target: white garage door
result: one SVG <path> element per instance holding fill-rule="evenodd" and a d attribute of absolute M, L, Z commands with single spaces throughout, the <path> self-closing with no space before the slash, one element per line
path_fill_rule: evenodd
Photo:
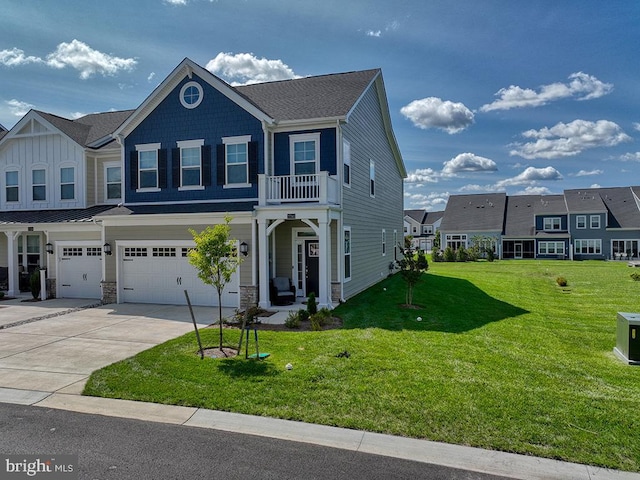
<path fill-rule="evenodd" d="M 58 296 L 64 298 L 88 298 L 97 299 L 101 298 L 101 288 L 100 284 L 102 277 L 102 249 L 98 246 L 79 246 L 65 246 L 59 248 L 58 279 L 59 284 L 58 291 Z"/>
<path fill-rule="evenodd" d="M 198 278 L 196 269 L 188 261 L 187 254 L 188 248 L 170 245 L 154 247 L 121 247 L 121 276 L 122 280 L 121 301 L 127 303 L 186 304 L 184 290 L 188 291 L 190 300 L 193 305 L 210 306 L 218 306 L 217 290 L 213 287 L 204 283 Z M 237 271 L 223 292 L 222 301 L 222 306 L 237 308 L 239 304 L 239 276 Z"/>

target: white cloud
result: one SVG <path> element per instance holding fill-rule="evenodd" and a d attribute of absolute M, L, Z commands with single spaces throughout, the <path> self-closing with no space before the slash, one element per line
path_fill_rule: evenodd
<path fill-rule="evenodd" d="M 430 168 L 424 169 L 418 169 L 413 172 L 408 173 L 407 177 L 405 180 L 406 183 L 437 183 L 440 176 L 440 173 Z"/>
<path fill-rule="evenodd" d="M 580 170 L 580 171 L 573 175 L 577 177 L 586 176 L 601 175 L 605 171 L 597 169 L 594 169 L 589 171 L 584 170 Z"/>
<path fill-rule="evenodd" d="M 474 123 L 474 114 L 462 103 L 456 103 L 449 101 L 445 101 L 436 97 L 429 97 L 418 100 L 415 100 L 401 108 L 400 112 L 416 126 L 422 129 L 437 128 L 447 131 L 450 134 L 458 133 Z"/>
<path fill-rule="evenodd" d="M 132 58 L 126 59 L 109 55 L 93 49 L 83 42 L 74 39 L 69 43 L 61 43 L 57 46 L 55 51 L 47 55 L 45 59 L 32 56 L 25 56 L 23 51 L 16 48 L 9 50 L 0 50 L 0 64 L 11 67 L 25 65 L 32 63 L 44 64 L 52 68 L 61 69 L 67 67 L 73 68 L 80 72 L 80 79 L 87 79 L 96 74 L 100 74 L 104 76 L 112 76 L 122 71 L 132 71 L 138 62 Z"/>
<path fill-rule="evenodd" d="M 514 177 L 502 180 L 496 183 L 497 188 L 501 188 L 509 186 L 526 185 L 533 185 L 538 181 L 544 180 L 545 181 L 551 181 L 560 180 L 563 178 L 559 171 L 553 167 L 548 166 L 542 168 L 528 167 L 520 174 Z"/>
<path fill-rule="evenodd" d="M 25 65 L 32 63 L 43 63 L 43 60 L 37 57 L 31 56 L 25 56 L 24 51 L 16 48 L 8 50 L 0 50 L 0 64 L 9 67 L 13 67 Z"/>
<path fill-rule="evenodd" d="M 470 153 L 462 153 L 451 159 L 445 162 L 442 172 L 446 175 L 451 175 L 462 172 L 476 172 L 497 171 L 497 165 L 493 160 Z"/>
<path fill-rule="evenodd" d="M 518 143 L 512 144 L 515 148 L 510 151 L 510 155 L 517 155 L 527 159 L 542 158 L 548 159 L 574 156 L 587 149 L 614 145 L 631 140 L 616 123 L 605 120 L 594 122 L 579 119 L 567 124 L 559 123 L 550 128 L 545 127 L 539 130 L 529 130 L 522 133 L 523 137 L 533 139 L 535 141 L 522 144 Z"/>
<path fill-rule="evenodd" d="M 636 122 L 633 123 L 633 128 L 638 131 L 640 131 L 640 123 Z"/>
<path fill-rule="evenodd" d="M 206 64 L 206 69 L 215 74 L 225 77 L 232 85 L 236 85 L 258 83 L 272 81 L 300 78 L 291 68 L 280 60 L 271 60 L 264 58 L 258 58 L 250 53 L 240 53 L 236 54 L 221 52 Z"/>
<path fill-rule="evenodd" d="M 587 100 L 597 98 L 609 94 L 613 89 L 613 85 L 599 80 L 595 77 L 581 72 L 570 74 L 568 83 L 555 83 L 541 86 L 538 91 L 513 85 L 499 90 L 494 96 L 500 97 L 493 102 L 482 106 L 480 110 L 484 112 L 495 110 L 508 110 L 513 108 L 534 107 L 542 106 L 554 101 L 566 98 L 574 98 L 578 100 Z"/>
<path fill-rule="evenodd" d="M 408 208 L 423 208 L 427 210 L 434 210 L 432 211 L 444 210 L 450 194 L 449 192 L 435 192 L 427 194 L 418 194 L 420 193 L 412 194 L 404 194 L 406 203 Z"/>
<path fill-rule="evenodd" d="M 497 190 L 502 190 L 502 188 L 499 188 L 494 185 L 487 185 L 469 184 L 462 187 L 457 191 L 461 192 L 472 193 L 476 193 L 493 192 Z"/>
<path fill-rule="evenodd" d="M 599 184 L 593 184 L 588 188 L 601 188 L 601 185 Z"/>
<path fill-rule="evenodd" d="M 552 191 L 546 187 L 538 186 L 527 186 L 525 189 L 517 192 L 513 195 L 547 195 L 552 194 Z"/>
<path fill-rule="evenodd" d="M 23 117 L 30 110 L 36 107 L 26 102 L 21 101 L 14 99 L 12 99 L 5 102 L 7 105 L 11 114 L 18 117 Z"/>
<path fill-rule="evenodd" d="M 152 72 L 148 75 L 147 80 L 149 82 L 151 82 L 155 76 L 156 75 L 155 72 Z"/>
<path fill-rule="evenodd" d="M 187 5 L 187 0 L 164 0 L 167 4 L 180 6 Z"/>
<path fill-rule="evenodd" d="M 633 153 L 627 153 L 621 156 L 619 160 L 626 161 L 635 161 L 640 162 L 640 152 L 637 152 Z"/>
<path fill-rule="evenodd" d="M 366 33 L 367 36 L 374 37 L 380 37 L 382 33 L 381 30 L 375 30 L 377 31 L 371 30 L 367 30 Z"/>

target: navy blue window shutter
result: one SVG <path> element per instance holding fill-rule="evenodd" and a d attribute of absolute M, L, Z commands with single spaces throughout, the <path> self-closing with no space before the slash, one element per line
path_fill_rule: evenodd
<path fill-rule="evenodd" d="M 202 165 L 202 186 L 211 186 L 211 145 L 203 145 L 201 149 Z"/>
<path fill-rule="evenodd" d="M 216 166 L 217 174 L 217 185 L 225 185 L 225 144 L 219 144 L 216 146 L 217 160 Z"/>
<path fill-rule="evenodd" d="M 158 187 L 162 189 L 163 188 L 167 188 L 167 153 L 166 149 L 159 149 L 158 152 Z"/>
<path fill-rule="evenodd" d="M 249 174 L 248 183 L 257 183 L 258 167 L 258 141 L 253 141 L 248 143 L 248 164 Z"/>
<path fill-rule="evenodd" d="M 181 187 L 180 180 L 180 148 L 172 148 L 172 177 L 173 187 Z"/>
<path fill-rule="evenodd" d="M 132 190 L 136 190 L 138 187 L 138 152 L 134 150 L 130 152 L 130 185 Z"/>

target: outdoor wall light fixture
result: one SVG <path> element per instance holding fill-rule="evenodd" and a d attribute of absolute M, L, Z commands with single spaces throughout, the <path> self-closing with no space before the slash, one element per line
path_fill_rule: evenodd
<path fill-rule="evenodd" d="M 108 242 L 103 245 L 103 251 L 106 255 L 110 255 L 112 254 L 112 250 L 111 246 Z"/>
<path fill-rule="evenodd" d="M 48 254 L 53 254 L 54 252 L 53 246 L 52 244 L 48 242 L 45 246 L 46 252 Z"/>
<path fill-rule="evenodd" d="M 248 244 L 243 241 L 239 246 L 240 252 L 243 256 L 247 256 L 248 254 Z"/>

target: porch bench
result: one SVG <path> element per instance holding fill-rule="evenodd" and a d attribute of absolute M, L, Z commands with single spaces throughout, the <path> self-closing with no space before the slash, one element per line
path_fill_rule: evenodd
<path fill-rule="evenodd" d="M 276 277 L 270 280 L 270 299 L 273 304 L 279 305 L 292 304 L 295 300 L 295 287 L 287 277 Z"/>

